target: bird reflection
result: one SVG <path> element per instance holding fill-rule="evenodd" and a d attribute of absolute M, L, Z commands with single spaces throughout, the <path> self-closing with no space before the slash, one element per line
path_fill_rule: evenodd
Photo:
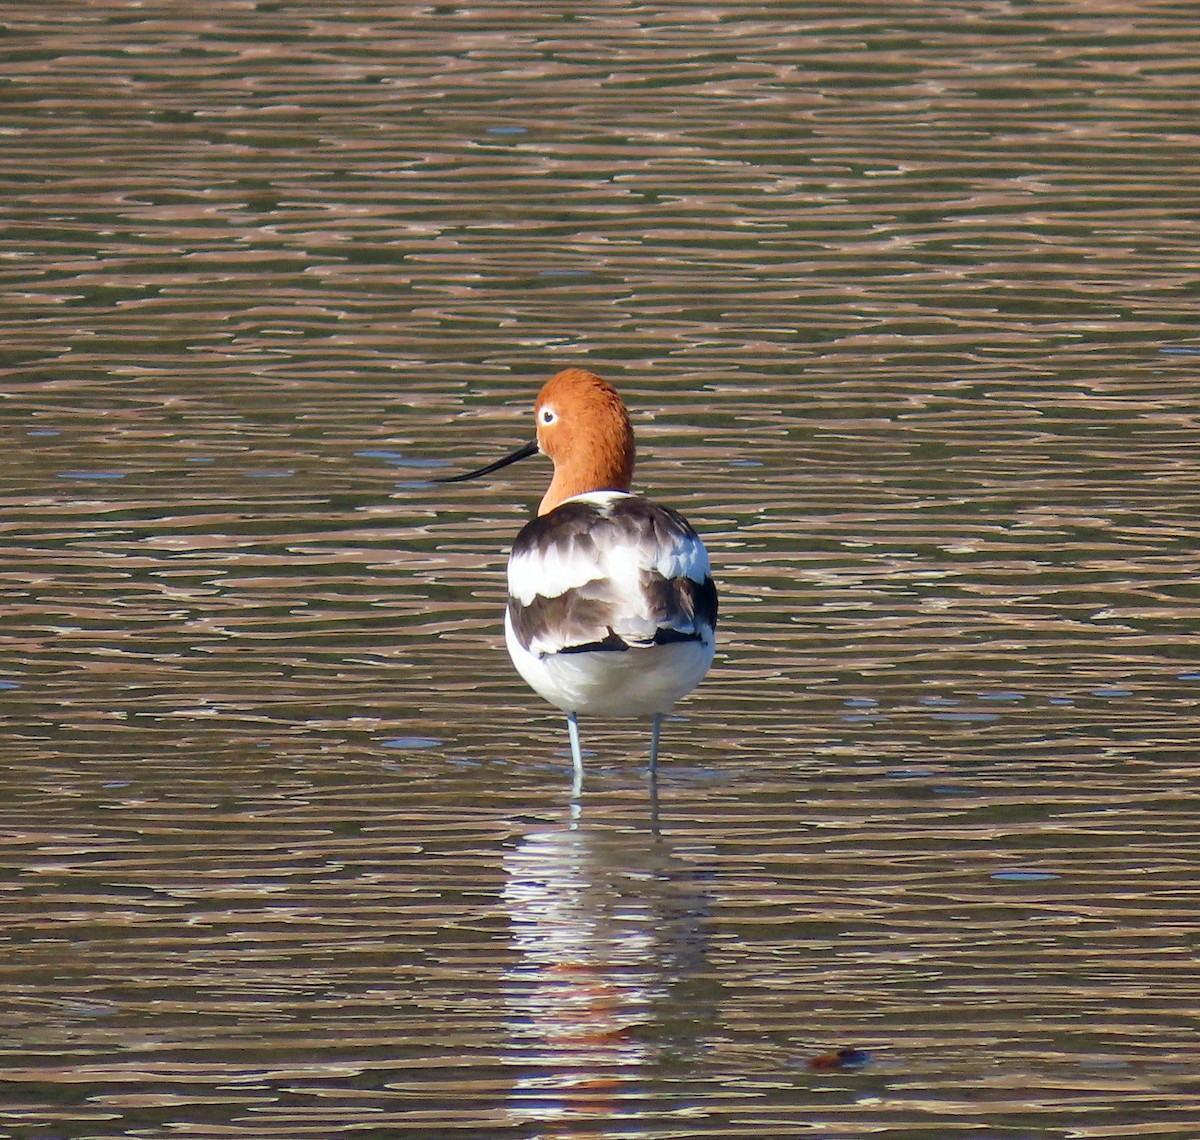
<path fill-rule="evenodd" d="M 526 1072 L 513 1089 L 510 1111 L 515 1118 L 557 1126 L 540 1136 L 575 1136 L 574 1125 L 630 1112 L 641 1084 L 656 1071 L 696 1056 L 715 1016 L 717 985 L 707 972 L 709 898 L 704 867 L 678 859 L 655 823 L 640 830 L 586 823 L 575 808 L 575 816 L 547 829 L 529 832 L 505 860 L 507 876 L 504 897 L 512 925 L 512 943 L 520 958 L 506 977 L 513 1058 Z"/>

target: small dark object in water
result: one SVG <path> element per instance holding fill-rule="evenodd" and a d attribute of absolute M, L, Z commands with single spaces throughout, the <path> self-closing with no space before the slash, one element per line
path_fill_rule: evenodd
<path fill-rule="evenodd" d="M 814 1071 L 825 1072 L 831 1072 L 842 1071 L 861 1067 L 870 1063 L 871 1055 L 866 1050 L 850 1047 L 844 1047 L 831 1052 L 825 1053 L 813 1058 L 809 1062 L 809 1068 Z"/>

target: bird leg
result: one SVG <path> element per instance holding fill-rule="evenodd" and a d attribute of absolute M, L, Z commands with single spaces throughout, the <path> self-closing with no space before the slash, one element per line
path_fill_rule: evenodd
<path fill-rule="evenodd" d="M 649 765 L 649 773 L 652 781 L 657 779 L 657 767 L 662 721 L 663 717 L 660 712 L 653 715 Z"/>
<path fill-rule="evenodd" d="M 574 775 L 572 793 L 574 798 L 578 798 L 582 792 L 583 764 L 577 716 L 573 711 L 567 714 L 568 731 L 571 745 Z"/>

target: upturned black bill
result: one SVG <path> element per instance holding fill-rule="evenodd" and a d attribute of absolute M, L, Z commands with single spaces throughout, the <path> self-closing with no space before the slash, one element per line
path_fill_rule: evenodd
<path fill-rule="evenodd" d="M 539 449 L 536 440 L 527 444 L 505 457 L 479 469 L 464 474 L 434 479 L 434 482 L 448 483 L 468 480 L 489 474 L 530 456 L 537 454 Z"/>

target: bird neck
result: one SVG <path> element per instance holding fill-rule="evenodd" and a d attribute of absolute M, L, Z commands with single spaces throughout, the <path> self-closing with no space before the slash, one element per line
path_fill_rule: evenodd
<path fill-rule="evenodd" d="M 619 463 L 569 464 L 556 464 L 554 475 L 538 509 L 538 515 L 546 515 L 568 499 L 591 492 L 602 491 L 629 492 L 632 480 L 633 463 L 631 455 L 628 459 L 622 458 Z"/>

